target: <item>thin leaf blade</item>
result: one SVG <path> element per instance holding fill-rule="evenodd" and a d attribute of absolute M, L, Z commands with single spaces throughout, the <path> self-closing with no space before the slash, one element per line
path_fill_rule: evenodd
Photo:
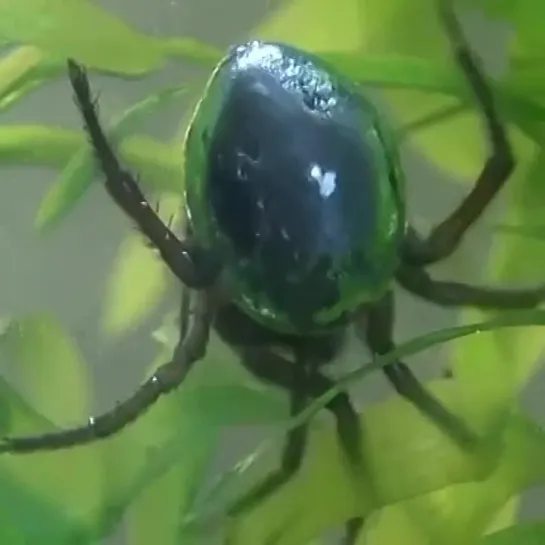
<path fill-rule="evenodd" d="M 36 224 L 39 229 L 44 229 L 52 226 L 63 218 L 80 200 L 91 185 L 95 175 L 95 163 L 92 151 L 89 145 L 82 145 L 81 149 L 72 157 L 41 203 L 36 219 Z M 112 124 L 110 131 L 111 138 L 116 141 L 121 139 L 129 133 L 134 131 L 135 127 L 147 117 L 177 98 L 185 91 L 185 87 L 174 87 L 151 95 L 140 101 L 129 108 L 116 120 Z M 180 171 L 180 186 L 183 175 Z M 155 182 L 155 177 L 150 180 Z"/>
<path fill-rule="evenodd" d="M 160 67 L 164 61 L 164 55 L 159 41 L 139 33 L 95 4 L 86 0 L 8 0 L 0 3 L 0 38 L 13 42 L 33 45 L 59 58 L 74 58 L 88 66 L 128 74 L 142 74 Z M 100 40 L 96 39 L 96 30 L 100 28 Z"/>

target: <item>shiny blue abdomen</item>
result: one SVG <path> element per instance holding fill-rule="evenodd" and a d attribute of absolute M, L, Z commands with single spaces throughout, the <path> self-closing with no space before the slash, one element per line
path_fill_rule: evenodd
<path fill-rule="evenodd" d="M 379 299 L 388 287 L 395 269 L 405 225 L 402 183 L 395 150 L 375 108 L 353 85 L 315 57 L 288 46 L 254 41 L 234 48 L 214 72 L 197 109 L 186 140 L 186 200 L 192 228 L 198 241 L 222 257 L 224 265 L 224 279 L 235 303 L 249 315 L 275 330 L 300 333 L 317 333 L 344 320 L 359 305 Z"/>

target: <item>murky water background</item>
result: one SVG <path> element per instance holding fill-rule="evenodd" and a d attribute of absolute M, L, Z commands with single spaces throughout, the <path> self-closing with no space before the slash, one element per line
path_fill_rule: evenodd
<path fill-rule="evenodd" d="M 4 288 L 0 293 L 0 308 L 6 315 L 19 315 L 38 310 L 50 311 L 57 316 L 76 339 L 89 363 L 98 385 L 94 412 L 99 412 L 130 394 L 156 353 L 156 346 L 149 333 L 159 325 L 165 311 L 173 311 L 168 300 L 135 331 L 113 343 L 106 343 L 101 337 L 98 326 L 105 293 L 105 285 L 120 243 L 131 229 L 128 221 L 112 203 L 98 182 L 61 226 L 45 236 L 38 236 L 34 229 L 34 216 L 55 175 L 52 171 L 36 167 L 20 168 L 1 166 L 0 203 L 0 275 Z M 262 0 L 154 0 L 101 0 L 100 4 L 144 32 L 165 35 L 187 34 L 222 47 L 245 38 L 261 17 L 274 7 L 273 2 Z M 464 187 L 446 178 L 410 148 L 403 151 L 403 159 L 409 182 L 410 205 L 417 216 L 433 222 L 442 218 L 462 194 Z M 80 124 L 66 79 L 45 86 L 2 115 L 2 123 L 37 123 L 79 128 Z M 171 63 L 166 69 L 143 80 L 128 83 L 91 74 L 93 87 L 100 92 L 101 117 L 107 119 L 119 113 L 131 103 L 162 87 L 178 84 L 188 76 L 205 72 Z M 398 299 L 397 337 L 399 341 L 456 323 L 456 313 L 433 307 L 401 293 Z M 436 269 L 437 274 L 479 279 L 483 249 L 488 247 L 489 233 L 482 225 L 474 231 L 456 257 Z M 502 25 L 486 25 L 477 16 L 467 20 L 469 32 L 494 71 L 502 69 L 502 41 L 506 34 Z M 211 472 L 217 472 L 251 451 L 267 431 L 243 429 L 227 433 Z M 170 138 L 176 131 L 187 106 L 187 99 L 164 109 L 146 125 L 147 133 L 158 138 Z M 422 363 L 415 369 L 423 380 L 438 376 L 447 363 L 448 349 L 438 347 L 416 357 Z M 377 401 L 391 391 L 380 375 L 376 374 L 357 386 L 355 393 L 360 405 Z M 545 382 L 537 379 L 528 390 L 524 403 L 536 414 L 544 414 L 543 394 Z M 540 512 L 541 497 L 532 492 L 523 503 L 522 517 L 530 517 Z M 353 344 L 342 364 L 348 366 L 368 360 L 358 344 Z M 104 543 L 121 545 L 125 540 L 121 529 Z M 2 361 L 4 374 L 16 380 L 13 368 Z M 499 201 L 494 207 L 496 212 L 502 209 Z M 176 297 L 176 288 L 173 284 L 171 294 Z"/>

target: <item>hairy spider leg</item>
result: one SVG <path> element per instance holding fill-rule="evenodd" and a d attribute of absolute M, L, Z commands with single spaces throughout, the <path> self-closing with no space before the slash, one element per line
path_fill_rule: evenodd
<path fill-rule="evenodd" d="M 139 229 L 159 252 L 163 260 L 175 276 L 186 286 L 197 289 L 210 287 L 217 277 L 219 265 L 208 253 L 192 243 L 191 239 L 180 240 L 160 218 L 157 213 L 147 200 L 135 179 L 130 173 L 122 168 L 104 133 L 99 121 L 86 72 L 84 68 L 72 60 L 68 60 L 69 79 L 74 92 L 76 104 L 84 121 L 84 125 L 97 160 L 105 177 L 105 187 L 113 200 L 136 224 Z"/>

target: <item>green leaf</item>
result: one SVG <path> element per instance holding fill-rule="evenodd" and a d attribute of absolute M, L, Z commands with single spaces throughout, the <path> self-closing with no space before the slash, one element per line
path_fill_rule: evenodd
<path fill-rule="evenodd" d="M 475 177 L 487 157 L 488 147 L 482 128 L 481 113 L 474 111 L 477 107 L 466 82 L 458 70 L 448 69 L 437 62 L 399 54 L 374 54 L 362 57 L 361 53 L 340 53 L 324 52 L 319 55 L 338 69 L 341 73 L 365 87 L 377 87 L 386 92 L 386 97 L 397 100 L 404 97 L 414 102 L 413 108 L 399 112 L 394 108 L 392 119 L 396 125 L 401 122 L 403 126 L 399 130 L 425 150 L 431 161 L 452 172 L 470 178 Z M 533 127 L 538 122 L 545 121 L 545 105 L 539 104 L 535 97 L 543 95 L 544 86 L 532 95 L 520 83 L 520 78 L 513 74 L 503 81 L 491 83 L 503 117 L 508 124 L 515 125 L 539 145 L 542 135 Z M 478 153 L 472 160 L 472 171 L 457 171 L 460 163 L 465 164 L 471 149 L 467 146 L 454 146 L 452 138 L 448 141 L 435 138 L 445 131 L 462 135 L 468 129 L 479 139 Z M 428 103 L 429 94 L 441 98 L 435 106 Z"/>
<path fill-rule="evenodd" d="M 215 67 L 220 61 L 224 55 L 223 51 L 209 44 L 197 41 L 191 38 L 185 37 L 166 38 L 161 42 L 162 48 L 166 55 L 173 58 L 177 58 L 196 63 L 200 66 L 206 67 L 211 69 Z"/>
<path fill-rule="evenodd" d="M 76 543 L 86 545 L 91 543 L 87 526 L 77 515 L 77 507 L 85 509 L 85 505 L 74 506 L 74 500 L 78 501 L 73 494 L 66 494 L 66 485 L 61 485 L 58 499 L 54 499 L 55 480 L 59 481 L 74 478 L 75 482 L 79 481 L 78 471 L 85 471 L 85 466 L 81 461 L 69 460 L 62 456 L 53 463 L 43 463 L 41 459 L 34 467 L 30 467 L 28 457 L 26 464 L 19 463 L 18 473 L 11 467 L 0 467 L 0 477 L 2 481 L 2 488 L 0 492 L 0 538 L 2 542 L 18 545 L 72 545 Z M 24 471 L 28 472 L 26 481 L 21 477 Z M 37 492 L 41 484 L 45 484 L 43 492 Z M 48 471 L 47 479 L 38 472 Z M 62 462 L 70 464 L 65 471 L 62 466 Z"/>
<path fill-rule="evenodd" d="M 112 269 L 107 281 L 107 289 L 101 321 L 103 331 L 109 336 L 116 336 L 124 333 L 137 326 L 151 313 L 155 311 L 166 290 L 168 274 L 164 264 L 147 244 L 141 233 L 135 232 L 127 237 L 121 244 Z"/>
<path fill-rule="evenodd" d="M 25 395 L 36 410 L 49 420 L 59 425 L 63 425 L 87 418 L 90 412 L 89 381 L 86 364 L 76 344 L 65 332 L 61 325 L 48 314 L 37 314 L 12 321 L 2 336 L 2 345 L 16 366 L 16 370 L 24 385 Z M 59 392 L 52 391 L 52 385 L 57 385 Z"/>
<path fill-rule="evenodd" d="M 508 10 L 503 11 L 503 15 L 508 14 L 509 22 L 514 26 L 515 30 L 511 38 L 510 46 L 511 54 L 516 58 L 523 58 L 526 56 L 535 57 L 537 53 L 542 52 L 545 45 L 545 40 L 540 23 L 545 16 L 545 9 L 543 3 L 538 0 L 522 0 L 507 6 Z M 492 0 L 486 0 L 490 4 Z"/>
<path fill-rule="evenodd" d="M 188 37 L 159 38 L 138 32 L 94 3 L 86 0 L 20 0 L 6 0 L 0 6 L 0 41 L 27 44 L 37 47 L 47 59 L 26 82 L 24 90 L 28 90 L 41 80 L 59 75 L 65 70 L 65 58 L 73 58 L 89 67 L 115 72 L 126 75 L 142 75 L 162 67 L 168 57 L 178 58 L 211 68 L 221 59 L 224 53 L 213 46 Z M 95 28 L 100 28 L 100 39 L 96 39 Z"/>
<path fill-rule="evenodd" d="M 357 514 L 364 514 L 375 508 L 439 489 L 455 483 L 483 478 L 494 469 L 493 459 L 497 453 L 497 434 L 503 423 L 480 421 L 480 400 L 476 396 L 472 404 L 460 402 L 460 392 L 455 382 L 447 381 L 439 391 L 441 400 L 451 410 L 462 417 L 485 438 L 481 447 L 471 452 L 462 452 L 433 424 L 423 417 L 409 404 L 396 398 L 380 409 L 371 408 L 361 417 L 366 455 L 366 471 L 357 481 L 359 496 L 347 494 L 347 488 L 353 488 L 354 475 L 348 475 L 337 448 L 334 434 L 323 430 L 307 452 L 313 464 L 312 473 L 296 497 L 316 498 L 304 519 L 305 525 L 304 536 L 297 534 L 297 540 L 291 533 L 279 543 L 296 543 L 316 535 L 330 526 L 347 520 Z M 337 393 L 354 381 L 398 358 L 402 359 L 427 348 L 465 336 L 501 328 L 538 324 L 545 325 L 545 310 L 507 313 L 484 322 L 441 330 L 412 340 L 338 381 L 336 387 L 319 399 L 281 430 L 282 437 L 289 430 L 304 422 Z M 222 477 L 209 496 L 209 503 L 193 516 L 191 523 L 207 527 L 216 514 L 225 510 L 224 499 L 235 482 L 240 486 L 241 477 L 251 472 L 256 460 L 270 447 L 271 441 L 267 441 L 244 462 Z M 282 520 L 282 516 L 276 510 L 263 512 L 260 505 L 256 510 L 262 515 L 249 515 L 236 519 L 234 528 L 251 526 L 253 539 L 257 539 L 253 532 L 259 527 L 274 531 L 273 522 Z M 330 488 L 328 497 L 335 496 L 335 510 L 329 517 L 322 511 L 331 505 L 329 501 L 318 506 L 319 496 L 311 483 L 322 478 L 340 488 Z M 291 505 L 294 500 L 294 489 L 290 483 L 282 488 L 270 501 L 277 505 Z M 426 464 L 406 465 L 406 460 L 426 458 Z M 234 541 L 237 545 L 252 542 L 246 538 Z M 493 375 L 485 384 L 487 388 L 492 382 Z M 265 533 L 259 533 L 261 540 Z M 401 464 L 396 468 L 391 464 Z M 298 476 L 294 481 L 301 482 Z"/>
<path fill-rule="evenodd" d="M 476 519 L 488 519 L 511 495 L 544 476 L 538 460 L 545 454 L 545 436 L 534 425 L 520 418 L 511 418 L 505 433 L 502 448 L 495 453 L 500 456 L 498 468 L 484 479 L 487 470 L 495 468 L 482 450 L 465 456 L 400 400 L 396 400 L 372 409 L 362 419 L 362 430 L 365 434 L 366 474 L 358 477 L 349 474 L 343 462 L 332 426 L 315 427 L 301 472 L 279 492 L 245 516 L 237 519 L 228 529 L 229 542 L 238 545 L 262 545 L 283 524 L 292 523 L 277 542 L 281 545 L 295 545 L 340 525 L 352 517 L 410 497 L 411 509 L 405 504 L 406 520 L 421 539 L 413 543 L 438 543 L 453 545 L 473 542 L 480 524 L 475 524 Z M 455 485 L 433 494 L 433 504 L 427 499 L 423 504 L 420 494 L 450 485 Z M 450 489 L 458 491 L 458 499 L 466 500 L 452 505 L 444 498 Z M 432 389 L 444 401 L 447 390 Z M 473 524 L 466 524 L 468 518 Z"/>
<path fill-rule="evenodd" d="M 487 344 L 484 339 L 474 338 L 457 346 L 455 369 L 459 380 L 464 381 L 464 390 L 471 394 L 475 384 L 487 384 L 487 377 L 493 372 L 503 377 L 503 386 L 495 393 L 488 388 L 482 393 L 491 399 L 497 395 L 496 403 L 502 403 L 505 398 L 512 399 L 512 395 L 532 376 L 544 345 L 543 335 L 541 328 L 533 327 L 518 331 L 495 332 L 492 336 L 493 343 Z M 542 285 L 545 272 L 545 260 L 539 258 L 545 251 L 545 241 L 530 238 L 514 237 L 496 237 L 492 250 L 487 281 L 507 285 L 515 283 Z M 545 171 L 545 153 L 541 152 L 531 160 L 522 163 L 518 174 L 507 188 L 509 206 L 506 217 L 507 223 L 516 225 L 521 223 L 536 224 L 542 220 L 542 211 L 545 204 L 545 193 L 542 182 Z M 471 319 L 481 319 L 491 314 L 473 311 L 464 314 Z M 477 367 L 468 360 L 477 357 L 480 363 Z"/>
<path fill-rule="evenodd" d="M 511 416 L 508 421 L 498 464 L 486 479 L 452 486 L 428 495 L 414 498 L 396 506 L 392 505 L 382 512 L 384 518 L 380 527 L 381 532 L 376 534 L 370 543 L 374 545 L 384 542 L 379 541 L 378 537 L 390 537 L 396 531 L 389 532 L 386 523 L 395 524 L 393 517 L 388 516 L 395 511 L 403 520 L 397 519 L 399 527 L 414 537 L 409 543 L 439 543 L 447 545 L 457 545 L 461 543 L 477 543 L 488 525 L 490 520 L 510 498 L 533 483 L 542 482 L 544 477 L 543 470 L 535 465 L 543 448 L 543 432 L 531 422 L 520 416 Z M 385 542 L 393 544 L 406 544 L 401 535 L 397 535 L 397 539 Z M 520 428 L 514 423 L 519 419 Z"/>
<path fill-rule="evenodd" d="M 4 455 L 0 457 L 0 538 L 3 542 L 8 538 L 16 543 L 31 545 L 71 545 L 75 543 L 91 543 L 91 530 L 101 516 L 103 499 L 102 474 L 98 446 L 90 446 L 77 449 L 32 456 L 14 456 Z M 2 417 L 0 435 L 36 434 L 55 430 L 55 425 L 68 426 L 87 417 L 89 410 L 88 404 L 89 384 L 85 371 L 85 365 L 77 348 L 54 319 L 46 315 L 37 315 L 12 321 L 1 338 L 0 345 L 4 358 L 10 358 L 24 380 L 25 389 L 34 407 L 29 406 L 2 381 L 0 385 L 0 394 Z"/>
<path fill-rule="evenodd" d="M 320 53 L 320 57 L 329 63 L 352 80 L 367 86 L 377 86 L 383 88 L 407 88 L 415 90 L 464 96 L 465 91 L 460 84 L 459 77 L 448 68 L 437 62 L 431 62 L 420 58 L 397 54 L 375 54 L 366 56 L 359 53 L 336 53 L 327 51 Z"/>
<path fill-rule="evenodd" d="M 424 94 L 420 83 L 404 90 L 387 90 L 382 95 L 390 109 L 392 121 L 395 125 L 404 125 L 413 123 L 420 118 L 429 116 L 433 111 L 453 105 L 453 97 L 445 96 L 443 92 L 454 93 L 466 108 L 459 115 L 450 117 L 448 121 L 410 135 L 410 140 L 430 161 L 458 178 L 473 180 L 482 167 L 488 154 L 488 144 L 482 129 L 481 113 L 476 110 L 476 103 L 458 65 L 454 63 L 450 45 L 436 16 L 435 3 L 430 0 L 418 0 L 417 4 L 390 3 L 386 5 L 362 0 L 362 7 L 373 28 L 368 40 L 365 52 L 370 54 L 416 56 L 423 62 L 440 62 L 444 70 L 448 68 L 458 85 L 448 89 L 434 91 L 432 87 Z M 544 64 L 538 61 L 531 63 L 529 58 L 515 57 L 507 75 L 497 80 L 489 80 L 497 99 L 501 113 L 508 125 L 508 130 L 512 133 L 515 126 L 538 144 L 542 141 L 541 135 L 528 131 L 528 121 L 545 120 L 543 80 L 538 74 Z M 536 9 L 520 7 L 520 13 L 536 21 Z M 421 75 L 411 64 L 407 64 L 405 79 Z M 479 6 L 501 8 L 502 2 L 479 2 Z M 516 40 L 525 33 L 523 26 L 518 26 Z M 415 20 L 411 19 L 411 10 L 416 10 L 420 15 Z M 476 3 L 465 2 L 472 10 Z M 511 134 L 511 139 L 518 139 L 518 134 Z M 405 24 L 410 18 L 411 25 Z"/>
<path fill-rule="evenodd" d="M 435 493 L 388 506 L 382 509 L 374 515 L 376 518 L 374 526 L 359 540 L 358 545 L 426 545 L 437 542 L 447 545 L 459 545 L 459 543 L 481 543 L 480 539 L 474 537 L 477 533 L 472 526 L 469 532 L 464 532 L 463 527 L 465 521 L 461 521 L 460 512 L 470 515 L 467 511 L 457 505 L 453 505 L 449 500 L 453 492 L 460 490 L 465 486 L 470 490 L 472 485 L 460 485 L 455 487 L 449 487 Z M 493 479 L 478 484 L 484 491 L 493 488 Z M 459 541 L 461 533 L 466 533 L 466 541 Z M 473 501 L 472 494 L 466 494 L 466 500 Z M 457 525 L 451 535 L 450 533 L 453 522 Z M 497 504 L 497 495 L 494 496 L 493 505 Z M 510 524 L 515 519 L 511 514 Z"/>
<path fill-rule="evenodd" d="M 0 110 L 6 109 L 43 83 L 65 75 L 66 71 L 66 61 L 64 57 L 59 59 L 32 45 L 27 45 L 16 48 L 3 56 L 0 62 Z M 165 56 L 182 59 L 212 69 L 222 58 L 223 52 L 212 46 L 190 38 L 180 37 L 161 40 L 157 45 L 163 52 Z"/>
<path fill-rule="evenodd" d="M 101 321 L 103 330 L 107 335 L 114 336 L 122 334 L 137 326 L 154 311 L 164 295 L 168 286 L 169 272 L 162 261 L 148 245 L 149 243 L 140 232 L 134 232 L 123 241 L 119 250 L 111 273 L 107 282 L 107 292 Z M 182 208 L 182 197 L 178 194 L 167 194 L 161 196 L 158 202 L 159 215 L 165 223 L 170 223 L 174 231 L 180 219 Z"/>
<path fill-rule="evenodd" d="M 520 496 L 512 496 L 505 504 L 493 517 L 492 522 L 487 527 L 485 531 L 486 534 L 496 532 L 515 524 L 517 519 L 520 508 Z"/>
<path fill-rule="evenodd" d="M 458 4 L 464 7 L 474 9 L 477 5 L 477 9 L 495 19 L 506 20 L 510 21 L 514 15 L 517 4 L 524 5 L 525 1 L 513 0 L 456 0 Z"/>
<path fill-rule="evenodd" d="M 198 417 L 188 406 L 199 394 L 199 380 L 189 376 L 189 389 L 183 388 L 154 408 L 137 423 L 138 428 L 131 431 L 130 439 L 132 444 L 149 444 L 147 460 L 152 462 L 155 467 L 151 466 L 125 491 L 125 496 L 130 502 L 125 519 L 127 526 L 127 538 L 129 545 L 145 545 L 154 541 L 167 545 L 179 544 L 179 513 L 185 511 L 192 500 L 204 475 L 210 458 L 217 445 L 219 438 L 219 428 L 207 422 L 207 409 Z M 172 351 L 164 346 L 149 371 L 148 376 L 161 364 L 170 358 Z M 135 494 L 135 484 L 140 488 L 139 493 Z M 142 479 L 143 475 L 147 476 L 147 484 Z M 135 448 L 126 448 L 129 452 Z"/>
<path fill-rule="evenodd" d="M 57 180 L 44 198 L 37 215 L 36 224 L 41 229 L 49 227 L 61 220 L 75 205 L 83 196 L 92 183 L 96 175 L 95 160 L 90 146 L 83 144 L 81 148 L 70 160 Z M 174 87 L 151 95 L 140 101 L 128 109 L 116 120 L 112 124 L 108 132 L 114 142 L 120 140 L 129 133 L 134 132 L 135 126 L 164 106 L 176 99 L 186 90 L 182 87 Z M 183 174 L 180 172 L 180 187 Z M 171 152 L 174 156 L 174 148 Z"/>
<path fill-rule="evenodd" d="M 0 5 L 0 38 L 16 43 L 23 43 L 33 45 L 56 57 L 65 58 L 74 58 L 88 66 L 128 74 L 142 74 L 162 66 L 165 58 L 160 41 L 137 32 L 123 22 L 91 2 L 84 0 L 5 0 Z M 97 29 L 100 29 L 100 36 L 97 40 Z"/>
<path fill-rule="evenodd" d="M 496 533 L 490 535 L 484 538 L 482 542 L 483 545 L 542 545 L 545 541 L 545 523 L 540 522 L 524 524 L 516 525 Z"/>
<path fill-rule="evenodd" d="M 14 126 L 0 126 L 0 161 L 6 164 L 21 165 L 38 165 L 54 167 L 63 167 L 74 154 L 80 151 L 85 142 L 83 133 L 59 128 L 34 125 L 16 125 Z M 171 146 L 143 136 L 133 136 L 123 141 L 120 146 L 120 157 L 133 169 L 142 174 L 144 184 L 148 181 L 153 183 L 153 187 L 158 191 L 179 192 L 183 173 L 179 153 Z"/>
<path fill-rule="evenodd" d="M 496 227 L 497 231 L 503 234 L 514 235 L 522 237 L 529 238 L 541 241 L 545 241 L 545 225 L 541 224 L 535 225 L 500 225 Z"/>
<path fill-rule="evenodd" d="M 361 3 L 371 31 L 366 44 L 365 54 L 416 56 L 422 62 L 437 63 L 444 74 L 439 80 L 445 83 L 444 89 L 424 89 L 420 86 L 412 86 L 405 89 L 385 89 L 381 94 L 381 99 L 385 101 L 392 123 L 396 126 L 402 126 L 427 116 L 440 109 L 453 107 L 467 96 L 467 89 L 457 67 L 452 61 L 445 35 L 438 21 L 434 2 L 430 0 L 419 0 L 410 4 L 401 2 L 387 3 L 376 0 Z M 450 117 L 442 123 L 431 125 L 426 129 L 408 135 L 409 144 L 416 146 L 426 159 L 455 176 L 471 179 L 475 177 L 484 162 L 487 150 L 480 119 L 472 109 Z M 407 64 L 405 77 L 417 78 L 419 74 L 411 65 Z"/>
<path fill-rule="evenodd" d="M 167 407 L 154 408 L 152 418 L 147 421 L 147 431 L 142 427 L 144 422 L 138 422 L 139 430 L 134 432 L 133 439 L 141 446 L 137 449 L 126 447 L 127 452 L 140 452 L 143 444 L 153 445 L 144 471 L 139 471 L 140 477 L 133 481 L 133 486 L 126 489 L 125 496 L 131 499 L 126 518 L 128 539 L 131 545 L 148 544 L 152 536 L 163 544 L 186 543 L 196 535 L 186 528 L 180 529 L 181 515 L 188 512 L 195 500 L 209 468 L 209 463 L 217 449 L 221 432 L 226 426 L 243 425 L 262 425 L 278 419 L 285 414 L 286 404 L 279 399 L 240 385 L 229 385 L 231 378 L 224 372 L 225 384 L 207 387 L 208 377 L 218 365 L 223 368 L 223 362 L 208 358 L 193 379 L 175 394 L 178 400 Z M 173 436 L 166 443 L 163 439 L 169 428 Z"/>
<path fill-rule="evenodd" d="M 208 462 L 216 450 L 221 431 L 226 426 L 245 424 L 261 424 L 277 420 L 287 412 L 284 396 L 267 396 L 254 387 L 241 384 L 240 377 L 244 375 L 234 357 L 226 357 L 222 346 L 214 339 L 208 349 L 209 356 L 196 366 L 182 387 L 161 400 L 136 422 L 108 443 L 107 472 L 111 477 L 108 481 L 110 503 L 120 515 L 124 506 L 130 504 L 126 517 L 128 538 L 131 545 L 148 543 L 151 536 L 164 544 L 188 541 L 179 537 L 180 516 L 188 510 L 193 502 L 208 468 Z M 156 359 L 146 374 L 150 375 L 156 367 L 169 359 L 178 340 L 177 318 L 169 317 L 158 334 L 162 346 Z"/>
<path fill-rule="evenodd" d="M 329 0 L 299 0 L 297 1 L 286 1 L 261 24 L 252 34 L 262 39 L 274 40 L 293 44 L 310 51 L 344 51 L 357 49 L 361 47 L 367 29 L 362 26 L 362 20 L 358 15 L 358 0 L 338 0 L 334 3 Z"/>
<path fill-rule="evenodd" d="M 61 67 L 58 62 L 53 61 L 47 58 L 45 54 L 37 48 L 32 46 L 22 46 L 15 49 L 2 57 L 0 61 L 0 110 L 10 106 L 43 81 L 49 79 L 61 72 Z M 64 62 L 62 67 L 64 70 Z"/>
<path fill-rule="evenodd" d="M 542 93 L 545 89 L 545 70 L 543 66 L 543 58 L 526 58 L 513 59 L 510 68 L 510 72 L 508 80 L 512 92 L 521 96 L 529 97 L 542 108 L 545 103 L 545 98 Z"/>
<path fill-rule="evenodd" d="M 456 344 L 451 357 L 451 366 L 458 382 L 460 395 L 467 405 L 478 402 L 478 420 L 484 423 L 497 421 L 511 409 L 519 393 L 536 368 L 544 343 L 541 326 L 492 331 L 489 335 L 476 335 L 462 340 Z M 511 503 L 511 523 L 514 519 L 513 504 L 517 504 L 516 499 L 500 493 L 505 485 L 498 475 L 495 486 L 498 494 L 456 487 L 422 497 L 417 501 L 405 501 L 382 511 L 380 522 L 375 529 L 377 540 L 370 540 L 369 545 L 378 545 L 385 542 L 394 545 L 406 545 L 404 535 L 414 535 L 414 543 L 450 543 L 445 536 L 449 536 L 453 544 L 469 542 L 485 533 L 499 510 L 504 508 L 507 500 Z M 502 236 L 495 239 L 485 280 L 489 283 L 506 285 L 528 283 L 533 279 L 537 285 L 542 285 L 545 272 L 545 261 L 536 257 L 544 254 L 543 241 Z M 541 182 L 544 174 L 545 163 L 542 157 L 532 158 L 532 146 L 526 152 L 517 174 L 508 185 L 509 197 L 508 220 L 513 223 L 541 221 L 545 197 Z M 466 310 L 460 318 L 462 322 L 483 320 L 494 314 Z M 437 521 L 431 528 L 428 521 Z"/>
<path fill-rule="evenodd" d="M 343 389 L 355 381 L 363 379 L 366 375 L 391 363 L 398 359 L 405 359 L 431 347 L 467 337 L 471 340 L 482 337 L 481 333 L 488 332 L 494 334 L 500 331 L 504 333 L 510 329 L 525 328 L 521 330 L 526 332 L 529 328 L 539 332 L 545 324 L 545 310 L 517 310 L 494 315 L 488 319 L 431 332 L 425 335 L 414 338 L 400 345 L 386 354 L 376 357 L 373 361 L 361 368 L 349 373 L 338 380 L 332 389 L 312 403 L 296 418 L 292 419 L 288 429 L 291 429 L 304 422 L 321 408 Z M 490 377 L 495 375 L 487 375 L 487 382 L 481 385 L 482 389 L 491 387 Z M 472 416 L 477 416 L 467 403 L 459 409 L 469 410 Z M 513 368 L 517 369 L 517 365 L 510 358 L 509 362 Z M 484 431 L 489 433 L 495 429 L 495 424 Z M 520 387 L 524 380 L 518 380 L 514 386 Z M 456 374 L 456 381 L 449 380 L 449 383 L 456 383 L 459 378 Z M 472 421 L 473 428 L 479 422 Z M 456 368 L 457 372 L 461 370 L 461 366 Z M 468 364 L 467 359 L 462 362 Z M 503 377 L 499 380 L 504 381 Z"/>
<path fill-rule="evenodd" d="M 147 545 L 155 541 L 164 545 L 176 545 L 180 544 L 179 533 L 179 516 L 185 509 L 187 490 L 191 490 L 205 477 L 203 468 L 209 460 L 210 453 L 217 446 L 215 441 L 205 442 L 197 436 L 197 445 L 191 445 L 189 456 L 183 456 L 179 462 L 154 481 L 131 504 L 126 515 L 127 528 L 126 533 L 128 545 Z M 188 442 L 194 442 L 196 437 L 187 435 Z"/>
<path fill-rule="evenodd" d="M 17 125 L 13 126 L 0 126 L 0 160 L 6 164 L 25 164 L 51 166 L 61 166 L 68 160 L 71 154 L 77 151 L 78 147 L 82 146 L 84 142 L 83 134 L 65 129 L 34 125 Z"/>

